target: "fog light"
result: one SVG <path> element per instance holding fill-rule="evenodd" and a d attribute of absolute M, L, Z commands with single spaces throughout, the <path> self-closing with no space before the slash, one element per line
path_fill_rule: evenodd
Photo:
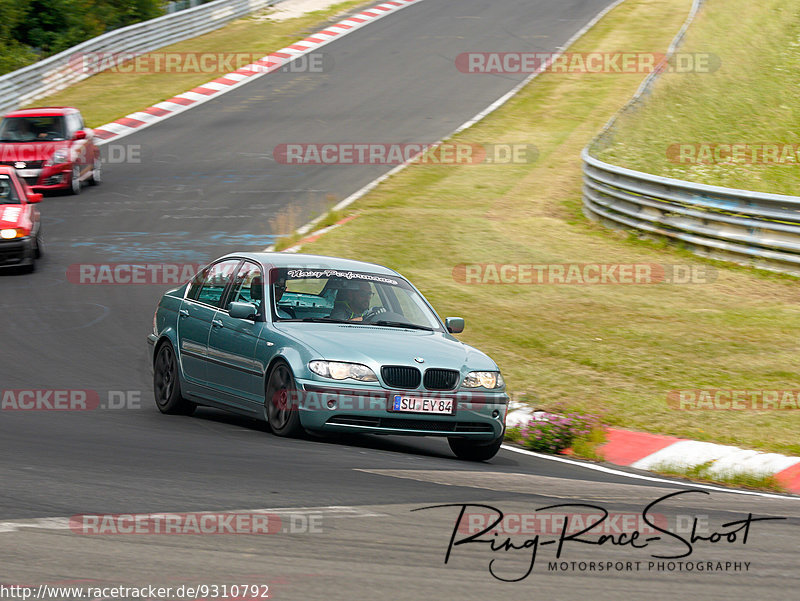
<path fill-rule="evenodd" d="M 327 401 L 327 407 L 332 410 L 336 408 L 337 404 L 335 400 L 333 399 L 331 399 Z"/>
<path fill-rule="evenodd" d="M 496 419 L 500 416 L 500 412 L 498 410 L 494 410 L 492 413 L 492 417 Z"/>

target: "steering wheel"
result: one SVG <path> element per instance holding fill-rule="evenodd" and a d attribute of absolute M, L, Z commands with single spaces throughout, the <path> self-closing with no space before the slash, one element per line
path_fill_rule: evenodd
<path fill-rule="evenodd" d="M 386 313 L 387 311 L 385 307 L 375 306 L 365 311 L 362 315 L 362 323 L 370 323 L 376 320 L 377 316 Z"/>

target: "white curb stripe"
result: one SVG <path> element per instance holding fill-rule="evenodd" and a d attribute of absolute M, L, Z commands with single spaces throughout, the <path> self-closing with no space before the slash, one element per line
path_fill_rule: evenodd
<path fill-rule="evenodd" d="M 385 3 L 326 27 L 322 30 L 261 58 L 258 62 L 196 87 L 215 91 L 209 94 L 188 91 L 174 97 L 186 100 L 186 104 L 168 101 L 161 102 L 147 109 L 126 116 L 111 123 L 95 128 L 98 139 L 96 144 L 101 145 L 131 134 L 197 106 L 258 78 L 278 70 L 283 65 L 377 20 L 424 0 L 400 0 Z M 157 112 L 166 111 L 162 114 L 154 114 L 145 112 L 154 109 L 161 109 Z M 139 117 L 144 112 L 148 118 Z M 277 53 L 288 57 L 276 56 Z M 267 66 L 268 61 L 274 65 Z"/>
<path fill-rule="evenodd" d="M 545 460 L 561 463 L 568 464 L 590 470 L 637 480 L 662 483 L 677 487 L 707 490 L 750 496 L 779 499 L 798 500 L 798 497 L 764 492 L 734 489 L 711 485 L 692 483 L 678 482 L 664 478 L 632 473 L 596 464 L 579 461 L 560 456 L 537 453 L 508 445 L 502 445 L 502 449 L 513 452 L 536 457 Z"/>

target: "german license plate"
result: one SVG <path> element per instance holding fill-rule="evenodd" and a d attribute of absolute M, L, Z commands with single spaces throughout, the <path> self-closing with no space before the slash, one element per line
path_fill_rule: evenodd
<path fill-rule="evenodd" d="M 435 414 L 452 415 L 454 412 L 454 400 L 442 398 L 431 398 L 400 395 L 393 395 L 390 410 L 396 412 L 414 413 Z"/>

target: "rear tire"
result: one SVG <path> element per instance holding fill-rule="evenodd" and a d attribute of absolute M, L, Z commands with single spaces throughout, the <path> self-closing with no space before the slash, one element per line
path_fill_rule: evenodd
<path fill-rule="evenodd" d="M 275 435 L 283 437 L 293 437 L 299 435 L 303 430 L 300 422 L 298 398 L 294 377 L 288 365 L 281 361 L 274 365 L 270 373 L 265 392 L 265 412 L 268 424 Z"/>
<path fill-rule="evenodd" d="M 448 438 L 449 445 L 454 454 L 460 459 L 470 461 L 485 461 L 494 457 L 499 450 L 503 442 L 503 435 L 490 443 L 485 443 L 463 438 Z"/>
<path fill-rule="evenodd" d="M 171 344 L 167 342 L 162 344 L 157 351 L 154 363 L 154 397 L 158 408 L 163 414 L 190 415 L 196 410 L 196 404 L 183 398 L 181 394 L 178 372 L 177 358 Z"/>

